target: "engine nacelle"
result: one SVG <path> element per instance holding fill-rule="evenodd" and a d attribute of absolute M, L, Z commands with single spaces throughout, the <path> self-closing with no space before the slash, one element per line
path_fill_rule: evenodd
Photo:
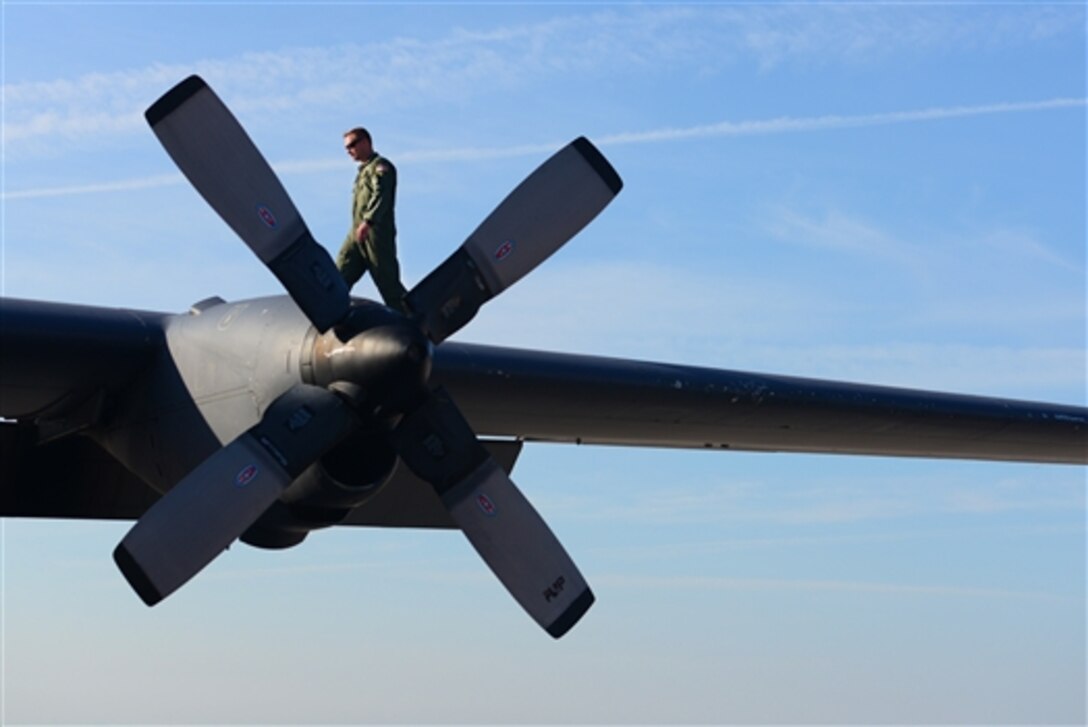
<path fill-rule="evenodd" d="M 355 508 L 376 494 L 389 480 L 397 461 L 397 455 L 382 435 L 359 429 L 308 468 L 288 487 L 283 496 L 252 525 L 240 538 L 243 542 L 260 548 L 279 549 L 290 547 L 302 542 L 311 530 L 332 526 L 340 522 Z"/>

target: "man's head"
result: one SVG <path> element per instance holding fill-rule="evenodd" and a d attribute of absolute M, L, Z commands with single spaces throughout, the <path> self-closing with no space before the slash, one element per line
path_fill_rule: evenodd
<path fill-rule="evenodd" d="M 344 133 L 344 147 L 350 157 L 355 161 L 363 161 L 369 158 L 373 154 L 372 140 L 368 131 L 364 128 L 360 127 L 356 127 Z"/>

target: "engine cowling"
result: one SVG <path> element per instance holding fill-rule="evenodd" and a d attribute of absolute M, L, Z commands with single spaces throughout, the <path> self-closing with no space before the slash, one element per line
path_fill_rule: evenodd
<path fill-rule="evenodd" d="M 290 547 L 302 542 L 310 531 L 331 526 L 340 522 L 355 508 L 374 496 L 389 480 L 397 461 L 397 455 L 382 436 L 372 431 L 358 430 L 305 470 L 273 505 L 240 538 L 243 542 L 260 548 L 279 549 Z"/>
<path fill-rule="evenodd" d="M 400 314 L 373 302 L 356 300 L 347 319 L 323 335 L 312 329 L 304 348 L 310 352 L 301 365 L 304 382 L 334 390 L 350 403 L 361 423 L 354 433 L 304 471 L 275 503 L 240 537 L 243 542 L 262 548 L 286 548 L 300 543 L 310 531 L 340 523 L 351 511 L 371 498 L 389 481 L 398 458 L 388 441 L 388 432 L 402 409 L 426 395 L 426 382 L 430 374 L 432 345 L 422 332 Z"/>

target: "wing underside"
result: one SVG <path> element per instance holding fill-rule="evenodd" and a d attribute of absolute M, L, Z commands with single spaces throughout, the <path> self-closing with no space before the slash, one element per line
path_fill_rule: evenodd
<path fill-rule="evenodd" d="M 35 427 L 0 421 L 0 517 L 74 519 L 136 520 L 162 496 L 143 482 L 87 436 L 72 436 L 45 443 L 38 443 Z M 398 466 L 385 487 L 349 514 L 341 524 L 363 526 L 451 529 L 456 526 L 427 485 L 402 466 Z M 511 472 L 522 447 L 521 441 L 483 441 L 488 452 L 505 472 Z"/>
<path fill-rule="evenodd" d="M 0 425 L 0 517 L 11 517 L 102 519 L 136 519 L 160 496 L 87 437 L 72 436 L 45 443 L 38 443 L 35 427 L 3 421 Z"/>

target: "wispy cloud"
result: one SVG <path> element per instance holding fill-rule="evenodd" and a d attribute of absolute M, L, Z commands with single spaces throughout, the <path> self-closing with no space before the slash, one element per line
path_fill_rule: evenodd
<path fill-rule="evenodd" d="M 1084 526 L 1071 518 L 1064 524 L 1051 523 L 1014 527 L 992 518 L 993 525 L 965 526 L 962 518 L 949 527 L 929 526 L 919 523 L 919 527 L 904 527 L 905 522 L 891 528 L 881 524 L 874 528 L 843 528 L 836 524 L 826 528 L 800 528 L 791 526 L 776 530 L 758 526 L 758 535 L 731 534 L 728 527 L 719 538 L 700 531 L 686 537 L 682 535 L 656 539 L 651 542 L 604 544 L 594 546 L 591 551 L 599 557 L 646 564 L 657 562 L 677 562 L 700 558 L 735 558 L 741 553 L 757 552 L 769 555 L 781 552 L 811 553 L 815 548 L 861 551 L 893 545 L 927 546 L 941 548 L 941 544 L 987 537 L 998 531 L 1003 538 L 1016 537 L 1029 541 L 1055 537 L 1084 538 Z"/>
<path fill-rule="evenodd" d="M 968 12 L 956 8 L 841 5 L 813 7 L 782 6 L 609 9 L 567 14 L 536 21 L 472 30 L 454 28 L 439 38 L 399 37 L 363 44 L 292 48 L 167 64 L 39 82 L 9 83 L 2 87 L 6 114 L 4 133 L 8 145 L 134 132 L 142 127 L 141 111 L 166 88 L 192 72 L 203 74 L 241 112 L 295 111 L 339 105 L 356 91 L 341 69 L 352 68 L 352 77 L 366 77 L 369 96 L 382 99 L 384 108 L 395 111 L 436 102 L 464 102 L 486 93 L 525 84 L 553 72 L 574 72 L 596 76 L 630 73 L 716 73 L 751 60 L 767 70 L 786 62 L 854 62 L 907 50 L 1011 45 L 1043 41 L 1060 35 L 1083 32 L 1082 9 L 1007 7 Z M 784 118 L 766 122 L 729 123 L 619 135 L 609 141 L 620 143 L 645 136 L 772 133 L 864 123 L 898 123 L 932 112 L 909 112 L 907 117 L 890 113 L 863 120 L 855 117 Z M 941 108 L 936 114 L 944 118 L 956 111 Z"/>
<path fill-rule="evenodd" d="M 960 586 L 837 580 L 799 579 L 770 579 L 686 576 L 656 577 L 613 575 L 604 574 L 595 577 L 595 583 L 612 588 L 635 588 L 641 591 L 649 589 L 673 591 L 678 590 L 785 591 L 866 593 L 899 596 L 944 597 L 994 599 L 1061 599 L 1065 597 L 1049 593 Z"/>
<path fill-rule="evenodd" d="M 786 526 L 790 537 L 796 537 L 798 527 L 809 527 L 808 533 L 825 533 L 824 526 L 832 528 L 836 536 L 842 535 L 841 525 L 886 524 L 895 521 L 916 520 L 924 516 L 987 516 L 999 513 L 1078 513 L 1084 511 L 1085 499 L 1078 482 L 1067 479 L 1046 483 L 1014 479 L 976 484 L 951 479 L 941 482 L 929 476 L 923 485 L 914 477 L 891 478 L 881 477 L 878 489 L 868 478 L 857 484 L 838 484 L 816 481 L 811 484 L 785 488 L 764 482 L 702 482 L 696 487 L 675 486 L 651 491 L 637 490 L 620 499 L 612 495 L 568 495 L 566 501 L 547 500 L 547 510 L 569 518 L 614 523 L 636 523 L 652 527 L 740 524 L 753 525 L 770 535 L 777 526 Z"/>
<path fill-rule="evenodd" d="M 54 197 L 65 197 L 90 194 L 99 194 L 117 192 L 125 192 L 169 186 L 180 184 L 185 181 L 183 176 L 179 173 L 160 175 L 107 182 L 94 183 L 79 185 L 70 185 L 19 190 L 0 194 L 0 199 L 7 200 L 30 199 Z"/>
<path fill-rule="evenodd" d="M 794 280 L 784 284 L 772 275 L 752 275 L 750 271 L 694 270 L 662 263 L 609 261 L 566 266 L 560 259 L 543 266 L 504 295 L 502 305 L 485 307 L 461 340 L 603 355 L 601 341 L 608 341 L 608 354 L 666 361 L 682 360 L 709 366 L 930 389 L 947 389 L 984 394 L 1047 398 L 1059 395 L 1081 400 L 1084 395 L 1085 350 L 1077 346 L 1010 344 L 1007 332 L 998 344 L 932 341 L 932 328 L 949 317 L 970 315 L 971 325 L 1001 331 L 1007 329 L 1009 315 L 1047 325 L 1083 325 L 1083 307 L 1055 317 L 1054 301 L 1040 298 L 973 307 L 968 311 L 949 311 L 948 296 L 925 297 L 926 304 L 901 314 L 902 333 L 886 330 L 880 341 L 859 340 L 858 321 L 857 300 L 837 297 L 825 287 L 801 288 Z M 696 326 L 677 322 L 702 321 Z"/>
<path fill-rule="evenodd" d="M 986 395 L 1004 395 L 1026 398 L 1068 397 L 1071 402 L 1085 402 L 1084 378 L 1086 355 L 1084 349 L 1073 347 L 1047 347 L 894 341 L 880 344 L 817 344 L 794 347 L 774 346 L 756 348 L 749 355 L 764 360 L 764 367 L 777 364 L 784 372 L 839 379 L 884 383 L 923 389 L 947 389 Z M 987 325 L 993 325 L 993 316 L 1002 316 L 1000 308 L 988 313 Z M 976 323 L 987 315 L 979 313 Z"/>
<path fill-rule="evenodd" d="M 813 7 L 761 6 L 754 11 L 737 14 L 739 27 L 743 29 L 740 41 L 746 53 L 751 54 L 765 70 L 793 62 L 824 64 L 835 61 L 862 63 L 878 58 L 886 58 L 903 50 L 937 52 L 944 50 L 1014 47 L 1073 33 L 1083 33 L 1084 9 L 1051 5 L 1032 7 L 1024 5 L 1008 5 L 880 3 L 868 4 L 835 3 Z"/>
<path fill-rule="evenodd" d="M 836 210 L 827 211 L 819 218 L 808 216 L 796 210 L 780 206 L 766 216 L 768 232 L 772 237 L 790 244 L 797 244 L 832 252 L 882 258 L 897 265 L 913 267 L 924 264 L 920 261 L 919 248 L 897 238 L 865 221 Z"/>
<path fill-rule="evenodd" d="M 726 121 L 703 125 L 609 134 L 596 138 L 595 142 L 603 147 L 641 144 L 661 144 L 694 139 L 757 134 L 768 135 L 825 131 L 893 124 L 926 122 L 986 115 L 1052 111 L 1087 107 L 1087 98 L 1056 98 L 1051 100 L 938 108 L 877 114 L 792 117 L 736 122 Z M 397 154 L 397 161 L 402 164 L 433 164 L 540 155 L 549 153 L 564 145 L 563 141 L 488 147 L 464 147 L 435 150 L 407 149 Z M 180 175 L 160 175 L 107 182 L 5 191 L 0 198 L 10 200 L 128 191 L 164 186 L 182 182 Z M 794 215 L 782 219 L 782 225 L 821 230 L 813 239 L 822 244 L 840 245 L 848 240 L 850 245 L 896 252 L 901 258 L 910 259 L 910 251 L 893 244 L 875 232 L 860 229 L 853 222 L 846 236 L 828 229 L 842 227 L 846 219 L 832 219 L 817 223 Z M 343 159 L 320 158 L 288 161 L 272 164 L 279 173 L 320 173 L 343 170 Z"/>
<path fill-rule="evenodd" d="M 1083 258 L 1077 261 L 1061 254 L 1042 242 L 1028 230 L 1018 229 L 996 229 L 968 238 L 968 243 L 978 248 L 984 249 L 990 256 L 1000 256 L 1008 259 L 1040 262 L 1082 275 L 1085 271 Z"/>
<path fill-rule="evenodd" d="M 615 144 L 648 143 L 713 137 L 778 134 L 867 127 L 883 125 L 934 121 L 967 117 L 1085 107 L 1088 102 L 1086 98 L 1056 98 L 1048 100 L 1027 102 L 1010 102 L 969 106 L 936 107 L 918 110 L 857 115 L 826 115 L 811 117 L 781 117 L 772 119 L 736 122 L 727 121 L 683 128 L 670 128 L 639 132 L 631 132 L 608 135 L 599 140 L 603 145 Z"/>

